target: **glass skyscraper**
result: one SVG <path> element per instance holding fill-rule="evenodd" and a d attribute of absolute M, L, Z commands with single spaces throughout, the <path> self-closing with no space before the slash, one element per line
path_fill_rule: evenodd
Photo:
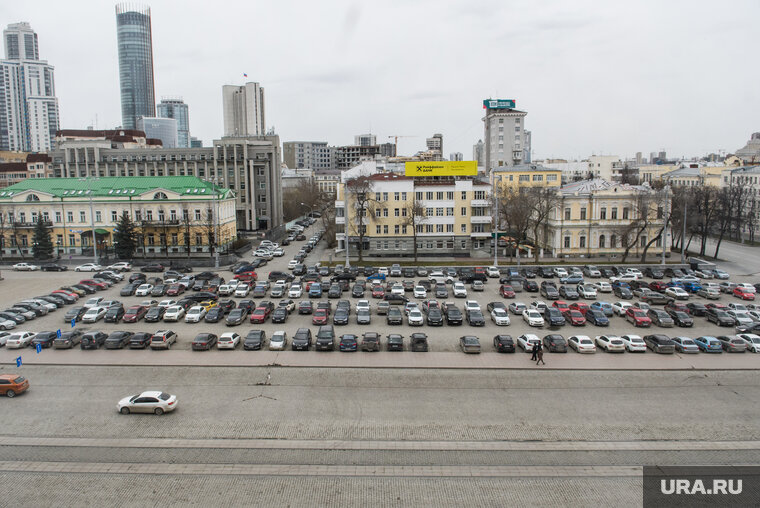
<path fill-rule="evenodd" d="M 184 103 L 182 98 L 166 98 L 165 96 L 157 106 L 158 116 L 162 118 L 171 118 L 177 120 L 177 135 L 179 148 L 190 148 L 189 119 L 189 112 L 188 105 Z"/>
<path fill-rule="evenodd" d="M 150 9 L 146 7 L 136 7 L 130 4 L 117 4 L 116 10 L 119 64 L 122 116 L 122 127 L 126 129 L 135 129 L 137 117 L 155 117 L 155 102 Z"/>

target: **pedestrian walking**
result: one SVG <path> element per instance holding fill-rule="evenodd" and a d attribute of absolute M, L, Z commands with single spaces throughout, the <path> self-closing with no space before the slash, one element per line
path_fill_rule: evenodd
<path fill-rule="evenodd" d="M 539 346 L 537 353 L 537 358 L 536 365 L 539 365 L 539 363 L 545 365 L 545 363 L 543 359 L 543 348 Z"/>
<path fill-rule="evenodd" d="M 540 347 L 538 343 L 534 343 L 532 348 L 532 352 L 531 361 L 536 361 L 537 359 L 537 355 Z"/>

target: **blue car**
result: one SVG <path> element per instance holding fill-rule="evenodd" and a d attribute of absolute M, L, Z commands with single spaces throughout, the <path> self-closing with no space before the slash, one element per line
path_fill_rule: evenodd
<path fill-rule="evenodd" d="M 590 305 L 590 309 L 598 310 L 602 312 L 609 317 L 615 315 L 611 304 L 607 302 L 596 301 Z"/>
<path fill-rule="evenodd" d="M 696 282 L 682 282 L 681 284 L 684 290 L 690 293 L 695 293 L 702 289 L 702 285 Z"/>
<path fill-rule="evenodd" d="M 581 284 L 585 281 L 584 280 L 583 276 L 579 275 L 575 274 L 577 275 L 570 275 L 566 277 L 560 279 L 560 283 L 565 284 Z"/>
<path fill-rule="evenodd" d="M 720 353 L 724 350 L 722 344 L 716 337 L 708 336 L 703 336 L 692 339 L 697 345 L 700 351 L 711 353 Z"/>
<path fill-rule="evenodd" d="M 341 337 L 339 345 L 339 351 L 346 352 L 356 352 L 358 347 L 358 343 L 357 336 L 352 334 L 346 334 Z"/>
<path fill-rule="evenodd" d="M 611 285 L 613 289 L 620 287 L 625 288 L 629 290 L 631 289 L 631 287 L 627 282 L 621 281 L 616 281 L 611 284 Z"/>
<path fill-rule="evenodd" d="M 322 289 L 321 284 L 317 283 L 315 283 L 310 286 L 309 293 L 309 297 L 312 298 L 320 298 L 322 295 Z"/>
<path fill-rule="evenodd" d="M 378 280 L 385 281 L 387 277 L 383 274 L 379 273 L 375 273 L 366 277 L 367 280 Z"/>
<path fill-rule="evenodd" d="M 597 326 L 609 326 L 609 320 L 602 310 L 590 309 L 585 314 L 586 321 Z"/>

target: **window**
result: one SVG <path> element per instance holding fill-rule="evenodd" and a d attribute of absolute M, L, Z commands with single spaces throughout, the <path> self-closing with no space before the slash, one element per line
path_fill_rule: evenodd
<path fill-rule="evenodd" d="M 453 233 L 454 231 L 454 225 L 452 224 L 447 224 L 446 227 L 446 232 L 449 233 Z"/>
<path fill-rule="evenodd" d="M 467 198 L 467 192 L 465 191 L 461 191 L 461 198 L 462 200 L 466 200 Z"/>
<path fill-rule="evenodd" d="M 436 212 L 435 212 L 437 217 L 442 217 L 444 214 L 444 210 L 442 207 L 438 207 L 437 209 L 436 207 Z"/>
<path fill-rule="evenodd" d="M 550 181 L 556 181 L 557 179 L 557 175 L 555 174 L 554 174 L 547 175 L 547 179 L 546 177 L 547 182 Z"/>
<path fill-rule="evenodd" d="M 616 235 L 612 234 L 610 238 L 610 246 L 611 248 L 615 248 L 617 243 Z"/>
<path fill-rule="evenodd" d="M 613 220 L 617 220 L 618 216 L 618 211 L 617 207 L 611 209 L 611 219 Z M 614 245 L 612 241 L 611 240 L 611 244 L 614 248 Z M 614 238 L 614 237 L 615 236 L 611 237 Z"/>
<path fill-rule="evenodd" d="M 177 215 L 176 210 L 172 209 L 171 211 L 170 209 L 170 219 L 173 221 L 177 221 Z"/>
<path fill-rule="evenodd" d="M 461 216 L 467 216 L 467 209 L 466 207 L 462 207 L 461 210 Z"/>
<path fill-rule="evenodd" d="M 376 234 L 381 234 L 381 227 L 380 225 L 376 225 Z"/>
<path fill-rule="evenodd" d="M 439 200 L 443 200 L 444 198 L 444 193 L 443 191 L 440 191 L 436 192 L 436 199 Z"/>
<path fill-rule="evenodd" d="M 173 246 L 177 246 L 178 244 L 178 234 L 176 233 L 172 233 L 171 236 L 171 243 Z"/>
<path fill-rule="evenodd" d="M 69 246 L 75 246 L 76 241 L 75 239 L 75 235 L 73 234 L 69 234 L 68 237 Z"/>
<path fill-rule="evenodd" d="M 426 192 L 426 199 L 429 200 L 433 200 L 433 195 L 435 194 L 431 191 L 427 191 L 429 192 Z"/>
<path fill-rule="evenodd" d="M 432 207 L 428 207 L 427 209 L 426 207 L 426 216 L 428 217 L 432 217 L 434 212 L 434 210 Z"/>
<path fill-rule="evenodd" d="M 72 211 L 67 211 L 66 214 L 67 219 L 66 219 L 68 223 L 74 222 L 74 215 Z"/>
<path fill-rule="evenodd" d="M 151 246 L 155 245 L 155 241 L 154 234 L 151 233 L 147 235 L 148 245 Z"/>
<path fill-rule="evenodd" d="M 400 215 L 400 210 L 399 208 L 395 208 L 394 211 L 394 217 L 399 217 Z"/>
<path fill-rule="evenodd" d="M 444 231 L 444 225 L 442 224 L 437 224 L 436 227 L 436 232 L 439 233 L 443 233 Z"/>
<path fill-rule="evenodd" d="M 602 220 L 606 220 L 607 216 L 607 211 L 606 207 L 602 207 L 600 210 L 600 219 Z"/>
<path fill-rule="evenodd" d="M 389 232 L 389 227 L 388 225 L 384 225 L 383 228 L 383 234 L 388 234 Z"/>
<path fill-rule="evenodd" d="M 388 201 L 388 192 L 383 192 L 383 201 Z"/>
<path fill-rule="evenodd" d="M 519 177 L 518 181 L 521 182 L 529 182 L 530 180 L 530 175 L 524 174 L 526 175 L 519 175 Z"/>
<path fill-rule="evenodd" d="M 165 193 L 161 192 L 154 193 L 153 200 L 166 200 L 169 198 L 168 197 Z"/>
<path fill-rule="evenodd" d="M 400 193 L 398 192 L 394 192 L 394 200 L 397 201 L 400 199 Z"/>
<path fill-rule="evenodd" d="M 152 221 L 153 219 L 153 215 L 152 210 L 147 210 L 146 213 L 146 220 L 148 221 Z"/>
<path fill-rule="evenodd" d="M 585 220 L 587 211 L 586 207 L 582 207 L 580 210 L 580 218 L 581 220 Z"/>
<path fill-rule="evenodd" d="M 401 195 L 401 199 L 405 201 L 407 200 L 407 194 L 406 192 L 402 192 Z"/>
<path fill-rule="evenodd" d="M 165 213 L 163 209 L 160 209 L 158 212 L 158 220 L 162 222 L 166 221 L 165 220 Z"/>
<path fill-rule="evenodd" d="M 384 208 L 383 211 L 383 217 L 387 217 L 389 216 L 388 212 L 388 208 Z"/>
<path fill-rule="evenodd" d="M 415 195 L 415 199 L 418 200 L 422 200 L 423 198 L 423 193 L 421 192 L 416 192 Z"/>
<path fill-rule="evenodd" d="M 461 228 L 461 233 L 466 233 L 467 231 L 467 225 L 465 224 L 461 224 L 460 230 Z"/>
<path fill-rule="evenodd" d="M 461 250 L 462 249 L 466 249 L 467 247 L 467 242 L 466 240 L 462 240 L 460 243 Z"/>
<path fill-rule="evenodd" d="M 200 209 L 195 209 L 194 213 L 196 222 L 201 220 L 201 213 Z"/>
<path fill-rule="evenodd" d="M 628 207 L 624 207 L 623 210 L 623 220 L 625 220 L 629 219 L 629 209 Z"/>
<path fill-rule="evenodd" d="M 571 210 L 569 207 L 564 209 L 564 220 L 570 220 L 571 218 Z"/>
<path fill-rule="evenodd" d="M 568 236 L 565 236 L 564 239 L 564 248 L 570 248 L 571 240 L 572 239 Z"/>
<path fill-rule="evenodd" d="M 112 210 L 111 213 L 111 221 L 113 222 L 117 222 L 118 220 L 118 212 L 114 210 Z"/>
<path fill-rule="evenodd" d="M 605 235 L 600 235 L 599 240 L 599 248 L 606 248 L 605 241 L 606 240 Z"/>
<path fill-rule="evenodd" d="M 99 223 L 102 222 L 102 216 L 101 211 L 96 211 L 95 214 L 95 221 Z"/>
<path fill-rule="evenodd" d="M 401 208 L 401 216 L 403 217 L 407 217 L 407 208 L 403 208 L 402 210 Z"/>
<path fill-rule="evenodd" d="M 646 247 L 647 240 L 646 236 L 642 235 L 640 238 L 640 247 L 644 248 L 645 247 Z"/>
<path fill-rule="evenodd" d="M 534 182 L 539 181 L 543 181 L 543 175 L 537 174 L 539 175 L 533 175 L 533 177 L 532 179 Z"/>
<path fill-rule="evenodd" d="M 380 218 L 382 214 L 382 210 L 379 208 L 377 208 L 375 209 L 376 217 Z"/>
<path fill-rule="evenodd" d="M 478 200 L 482 200 L 486 199 L 486 192 L 484 191 L 475 191 L 474 194 L 474 199 Z"/>
<path fill-rule="evenodd" d="M 417 233 L 422 233 L 424 232 L 424 228 L 423 225 L 418 225 L 420 224 L 416 225 L 416 229 Z"/>
<path fill-rule="evenodd" d="M 586 237 L 584 236 L 580 236 L 579 239 L 579 247 L 581 248 L 585 248 L 586 246 Z"/>
<path fill-rule="evenodd" d="M 198 245 L 202 245 L 203 241 L 202 234 L 200 233 L 196 233 L 195 236 L 195 244 Z"/>
<path fill-rule="evenodd" d="M 406 235 L 407 233 L 407 225 L 402 225 L 402 234 Z"/>
<path fill-rule="evenodd" d="M 426 226 L 426 233 L 433 233 L 434 231 L 434 226 L 430 224 L 429 224 L 427 225 Z"/>
<path fill-rule="evenodd" d="M 142 219 L 142 212 L 138 210 L 136 211 L 135 212 L 135 220 L 137 221 L 141 221 Z"/>
<path fill-rule="evenodd" d="M 375 195 L 375 201 L 378 201 L 378 203 L 381 199 L 381 194 L 380 192 L 376 192 Z"/>
<path fill-rule="evenodd" d="M 85 211 L 81 211 L 79 212 L 80 216 L 80 222 L 82 223 L 86 222 L 86 215 Z"/>
<path fill-rule="evenodd" d="M 452 207 L 447 207 L 446 210 L 446 216 L 453 216 L 454 214 L 454 208 Z"/>
<path fill-rule="evenodd" d="M 662 219 L 664 216 L 664 211 L 662 206 L 658 206 L 657 211 L 657 219 Z"/>
<path fill-rule="evenodd" d="M 398 235 L 400 232 L 400 225 L 396 224 L 395 226 L 394 224 L 394 234 Z"/>
<path fill-rule="evenodd" d="M 60 223 L 62 218 L 62 216 L 61 212 L 55 212 L 55 221 L 56 223 Z"/>
<path fill-rule="evenodd" d="M 454 200 L 454 192 L 452 191 L 448 191 L 446 194 L 446 199 L 449 200 Z"/>

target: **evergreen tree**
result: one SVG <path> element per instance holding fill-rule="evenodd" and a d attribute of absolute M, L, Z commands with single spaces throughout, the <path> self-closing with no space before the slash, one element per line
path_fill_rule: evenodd
<path fill-rule="evenodd" d="M 118 222 L 117 229 L 114 234 L 115 250 L 117 258 L 122 259 L 131 259 L 135 251 L 137 243 L 137 236 L 134 224 L 130 218 L 128 213 L 125 210 Z"/>
<path fill-rule="evenodd" d="M 33 254 L 35 259 L 49 259 L 53 257 L 53 243 L 51 239 L 50 227 L 44 220 L 42 213 L 38 213 L 38 221 L 36 222 L 33 237 Z"/>

